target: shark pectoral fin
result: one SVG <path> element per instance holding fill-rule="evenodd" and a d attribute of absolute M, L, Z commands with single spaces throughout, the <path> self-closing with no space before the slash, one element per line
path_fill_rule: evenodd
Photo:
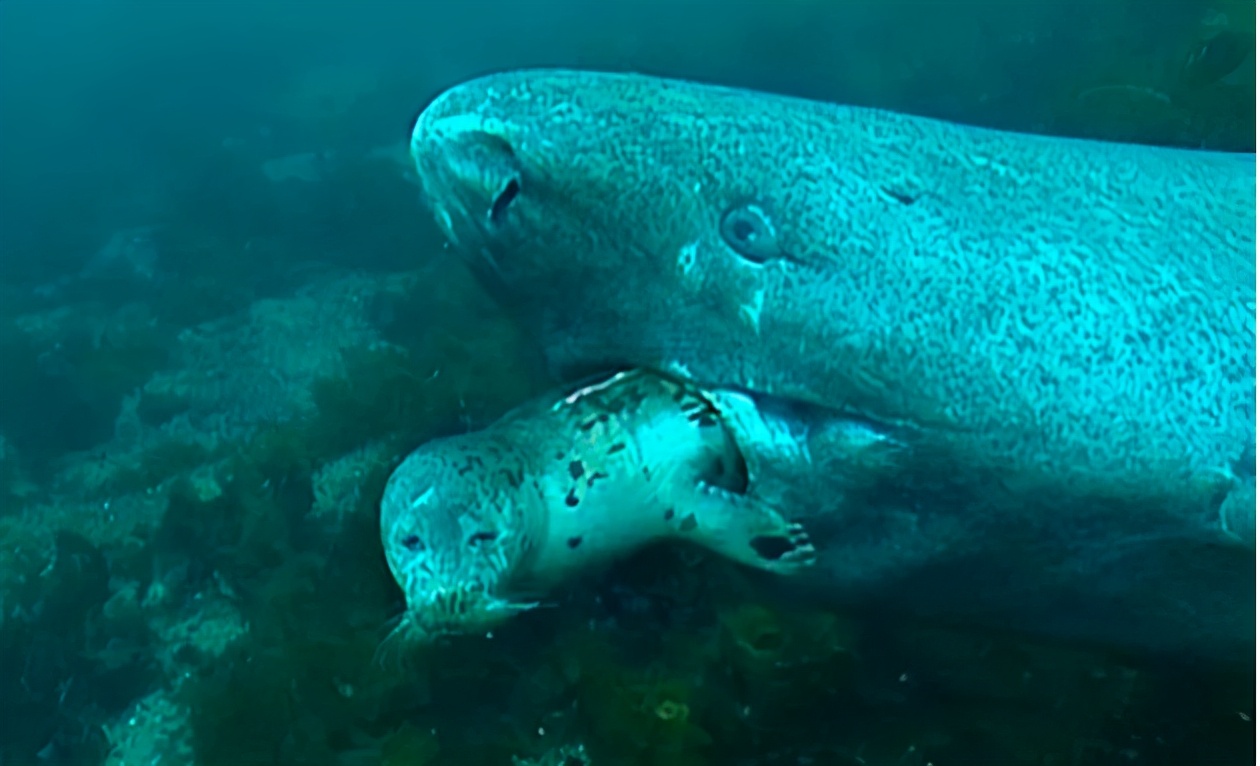
<path fill-rule="evenodd" d="M 814 564 L 816 552 L 804 527 L 790 521 L 768 504 L 744 494 L 739 494 L 699 483 L 691 500 L 684 509 L 680 506 L 676 521 L 679 536 L 742 564 L 781 574 L 793 573 Z"/>
<path fill-rule="evenodd" d="M 1257 548 L 1256 527 L 1256 478 L 1252 476 L 1239 481 L 1226 496 L 1220 508 L 1220 521 L 1225 532 L 1253 550 Z"/>

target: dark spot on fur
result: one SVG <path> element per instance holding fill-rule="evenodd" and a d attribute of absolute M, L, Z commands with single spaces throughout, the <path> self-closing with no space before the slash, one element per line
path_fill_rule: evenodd
<path fill-rule="evenodd" d="M 574 489 L 570 489 L 565 499 L 566 506 L 571 507 L 575 507 L 579 504 L 579 500 L 575 493 Z"/>
<path fill-rule="evenodd" d="M 483 462 L 478 456 L 468 456 L 464 465 L 457 470 L 458 475 L 462 476 L 471 471 L 482 466 Z"/>
<path fill-rule="evenodd" d="M 564 456 L 565 456 L 563 452 L 557 451 L 555 454 L 555 458 L 556 460 L 560 460 L 564 458 Z"/>
<path fill-rule="evenodd" d="M 607 455 L 612 455 L 617 453 L 625 449 L 627 445 L 624 443 L 614 443 L 607 451 Z"/>
<path fill-rule="evenodd" d="M 664 520 L 668 521 L 673 519 L 675 515 L 675 508 L 667 508 L 664 514 Z"/>
<path fill-rule="evenodd" d="M 406 536 L 401 540 L 401 544 L 407 549 L 413 552 L 419 552 L 424 550 L 424 546 L 418 535 L 412 534 Z"/>
<path fill-rule="evenodd" d="M 514 489 L 518 489 L 523 485 L 525 478 L 523 469 L 512 470 L 510 469 L 500 469 L 510 487 Z"/>
<path fill-rule="evenodd" d="M 651 481 L 651 473 L 648 467 L 644 466 L 642 469 L 642 472 L 645 480 Z"/>
<path fill-rule="evenodd" d="M 574 480 L 582 477 L 584 473 L 584 467 L 581 461 L 574 460 L 569 463 L 569 474 Z"/>
<path fill-rule="evenodd" d="M 681 532 L 689 532 L 694 530 L 699 526 L 693 513 L 682 519 L 679 528 Z"/>
<path fill-rule="evenodd" d="M 567 539 L 567 544 L 570 549 L 576 549 L 582 542 L 582 537 L 571 537 Z"/>
<path fill-rule="evenodd" d="M 595 472 L 588 478 L 587 482 L 587 486 L 591 488 L 597 480 L 602 479 L 609 478 L 609 474 L 602 472 Z"/>
<path fill-rule="evenodd" d="M 580 424 L 580 430 L 584 432 L 590 431 L 597 423 L 598 421 L 597 419 L 593 419 L 584 422 Z"/>

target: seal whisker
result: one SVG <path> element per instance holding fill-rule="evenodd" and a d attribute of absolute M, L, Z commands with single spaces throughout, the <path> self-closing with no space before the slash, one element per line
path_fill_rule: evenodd
<path fill-rule="evenodd" d="M 392 626 L 388 633 L 378 644 L 373 655 L 372 664 L 386 671 L 399 671 L 403 664 L 403 650 L 407 641 L 407 635 L 412 627 L 407 611 L 402 613 L 386 621 L 384 627 Z M 392 658 L 393 662 L 391 667 L 386 666 L 386 658 Z"/>

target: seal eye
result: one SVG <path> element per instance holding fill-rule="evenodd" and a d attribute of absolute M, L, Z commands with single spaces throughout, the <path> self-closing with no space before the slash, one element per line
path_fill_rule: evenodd
<path fill-rule="evenodd" d="M 516 177 L 512 177 L 505 184 L 493 201 L 489 216 L 491 223 L 498 225 L 502 223 L 509 207 L 518 196 L 520 192 L 520 182 Z"/>
<path fill-rule="evenodd" d="M 414 552 L 419 552 L 424 550 L 424 546 L 418 535 L 412 534 L 406 536 L 401 540 L 401 544 L 408 550 Z"/>
<path fill-rule="evenodd" d="M 725 214 L 720 224 L 720 232 L 724 240 L 735 252 L 749 260 L 759 264 L 783 257 L 777 238 L 777 233 L 764 209 L 754 204 L 742 204 L 731 209 Z"/>
<path fill-rule="evenodd" d="M 481 543 L 486 542 L 492 542 L 497 539 L 498 535 L 496 532 L 488 531 L 478 531 L 470 536 L 467 542 L 470 547 L 475 547 Z"/>

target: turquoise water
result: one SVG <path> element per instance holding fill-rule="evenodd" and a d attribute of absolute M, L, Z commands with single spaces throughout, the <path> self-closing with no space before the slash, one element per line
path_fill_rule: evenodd
<path fill-rule="evenodd" d="M 1251 763 L 1254 759 L 1254 665 L 1219 667 L 971 630 L 775 603 L 746 573 L 690 551 L 658 548 L 554 597 L 555 603 L 497 631 L 394 657 L 376 654 L 403 602 L 383 562 L 375 519 L 384 481 L 400 457 L 425 439 L 477 429 L 552 386 L 528 341 L 453 257 L 423 207 L 404 147 L 415 113 L 447 86 L 489 70 L 545 65 L 635 70 L 909 112 L 1014 130 L 1242 152 L 1255 152 L 1255 5 L 1242 2 L 820 2 L 484 2 L 452 4 L 2 2 L 0 11 L 0 763 L 628 764 L 973 764 Z"/>

